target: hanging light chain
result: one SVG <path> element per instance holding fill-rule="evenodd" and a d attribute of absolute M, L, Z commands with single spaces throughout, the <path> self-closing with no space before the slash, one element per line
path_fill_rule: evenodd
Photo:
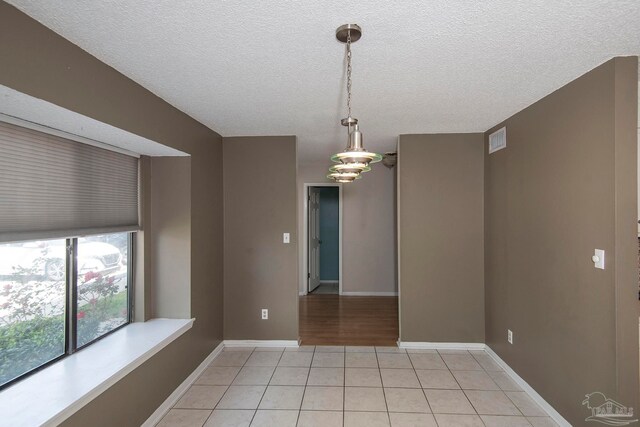
<path fill-rule="evenodd" d="M 351 77 L 352 69 L 351 60 L 352 56 L 351 49 L 351 31 L 348 31 L 347 34 L 347 99 L 348 115 L 347 117 L 351 118 L 351 92 L 352 82 Z"/>

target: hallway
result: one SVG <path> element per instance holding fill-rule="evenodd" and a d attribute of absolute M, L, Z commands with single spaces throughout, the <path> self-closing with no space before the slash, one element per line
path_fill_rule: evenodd
<path fill-rule="evenodd" d="M 329 295 L 308 295 L 299 297 L 299 330 L 302 345 L 348 345 L 371 346 L 395 346 L 399 337 L 398 314 L 398 297 L 349 296 Z"/>

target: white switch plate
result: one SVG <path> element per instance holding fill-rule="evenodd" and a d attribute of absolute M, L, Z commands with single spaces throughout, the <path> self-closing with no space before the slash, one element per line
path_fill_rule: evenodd
<path fill-rule="evenodd" d="M 510 330 L 508 330 L 508 334 L 507 339 L 508 337 L 508 342 L 511 344 L 513 344 L 513 332 Z"/>
<path fill-rule="evenodd" d="M 290 233 L 283 233 L 283 243 L 287 244 L 290 243 Z"/>
<path fill-rule="evenodd" d="M 605 269 L 605 251 L 600 249 L 595 249 L 594 252 L 592 259 L 595 268 L 601 269 Z"/>
<path fill-rule="evenodd" d="M 262 320 L 268 320 L 268 309 L 262 309 Z"/>

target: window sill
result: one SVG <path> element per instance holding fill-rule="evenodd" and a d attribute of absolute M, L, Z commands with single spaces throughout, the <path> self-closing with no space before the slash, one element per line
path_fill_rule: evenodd
<path fill-rule="evenodd" d="M 143 323 L 133 323 L 119 330 L 84 349 L 30 376 L 10 387 L 0 393 L 0 410 L 3 424 L 14 426 L 57 425 L 70 416 L 191 328 L 195 319 L 153 319 Z"/>

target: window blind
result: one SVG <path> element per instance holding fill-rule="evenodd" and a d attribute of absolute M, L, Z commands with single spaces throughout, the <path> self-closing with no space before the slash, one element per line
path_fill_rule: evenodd
<path fill-rule="evenodd" d="M 0 242 L 67 237 L 116 231 L 131 231 L 139 228 L 138 201 L 138 158 L 11 124 L 0 122 Z"/>

